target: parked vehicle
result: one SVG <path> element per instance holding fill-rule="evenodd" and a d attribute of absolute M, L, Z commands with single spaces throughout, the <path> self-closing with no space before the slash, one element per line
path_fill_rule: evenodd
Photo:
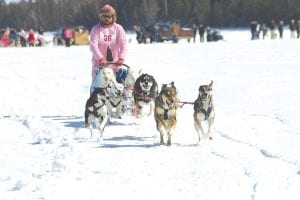
<path fill-rule="evenodd" d="M 224 39 L 219 30 L 213 30 L 211 33 L 207 34 L 207 42 L 216 41 L 222 40 Z"/>
<path fill-rule="evenodd" d="M 83 26 L 79 26 L 71 28 L 73 29 L 73 37 L 72 44 L 75 45 L 85 45 L 89 44 L 89 31 Z"/>
<path fill-rule="evenodd" d="M 159 42 L 168 41 L 173 39 L 172 37 L 171 28 L 171 24 L 167 23 L 156 23 L 145 28 L 145 38 L 150 38 L 150 41 L 153 42 Z M 178 40 L 185 39 L 189 41 L 193 38 L 193 30 L 192 28 L 180 27 L 179 30 L 177 37 Z"/>

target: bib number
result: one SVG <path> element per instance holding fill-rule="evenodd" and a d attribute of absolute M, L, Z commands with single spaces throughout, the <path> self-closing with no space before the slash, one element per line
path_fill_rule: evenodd
<path fill-rule="evenodd" d="M 112 44 L 116 43 L 116 33 L 113 31 L 105 31 L 101 33 L 100 34 L 100 43 L 108 45 L 106 44 Z"/>
<path fill-rule="evenodd" d="M 107 42 L 108 41 L 109 43 L 112 39 L 112 35 L 104 35 L 104 41 Z"/>

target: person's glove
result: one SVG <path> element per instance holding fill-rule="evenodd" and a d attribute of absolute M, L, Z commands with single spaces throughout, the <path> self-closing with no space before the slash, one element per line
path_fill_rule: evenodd
<path fill-rule="evenodd" d="M 100 66 L 104 66 L 106 63 L 105 59 L 104 58 L 100 58 L 99 60 L 99 64 Z"/>
<path fill-rule="evenodd" d="M 119 59 L 116 63 L 116 66 L 122 66 L 124 62 L 124 59 L 120 58 Z"/>

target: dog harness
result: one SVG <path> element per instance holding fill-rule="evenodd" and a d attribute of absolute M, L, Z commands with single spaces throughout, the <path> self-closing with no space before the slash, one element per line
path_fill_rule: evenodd
<path fill-rule="evenodd" d="M 208 107 L 208 109 L 206 110 L 202 108 L 200 111 L 204 114 L 205 118 L 204 120 L 207 120 L 208 119 L 210 114 L 212 110 L 212 107 Z"/>
<path fill-rule="evenodd" d="M 149 94 L 146 92 L 142 91 L 134 90 L 134 93 L 138 95 L 138 97 L 137 95 L 138 100 L 142 100 L 146 102 L 147 103 L 148 103 L 154 98 L 151 98 L 151 94 Z"/>
<path fill-rule="evenodd" d="M 97 107 L 95 103 L 93 106 L 93 108 L 92 115 L 93 113 L 96 117 L 100 117 L 102 115 L 99 115 L 97 111 L 98 111 L 98 109 L 103 107 L 105 104 L 105 100 L 101 100 L 103 104 L 101 106 Z"/>
<path fill-rule="evenodd" d="M 164 120 L 168 120 L 169 118 L 168 113 L 168 109 L 164 109 L 164 113 L 163 118 Z"/>
<path fill-rule="evenodd" d="M 111 105 L 115 108 L 121 103 L 121 99 L 117 104 L 113 104 L 115 103 L 110 100 Z"/>

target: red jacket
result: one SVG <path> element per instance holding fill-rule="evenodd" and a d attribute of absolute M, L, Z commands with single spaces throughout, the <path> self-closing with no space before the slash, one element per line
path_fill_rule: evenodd
<path fill-rule="evenodd" d="M 9 46 L 10 42 L 9 38 L 8 37 L 3 35 L 1 38 L 1 41 L 4 47 L 5 47 Z"/>
<path fill-rule="evenodd" d="M 34 42 L 35 40 L 35 36 L 33 31 L 30 31 L 27 39 L 29 42 Z"/>

